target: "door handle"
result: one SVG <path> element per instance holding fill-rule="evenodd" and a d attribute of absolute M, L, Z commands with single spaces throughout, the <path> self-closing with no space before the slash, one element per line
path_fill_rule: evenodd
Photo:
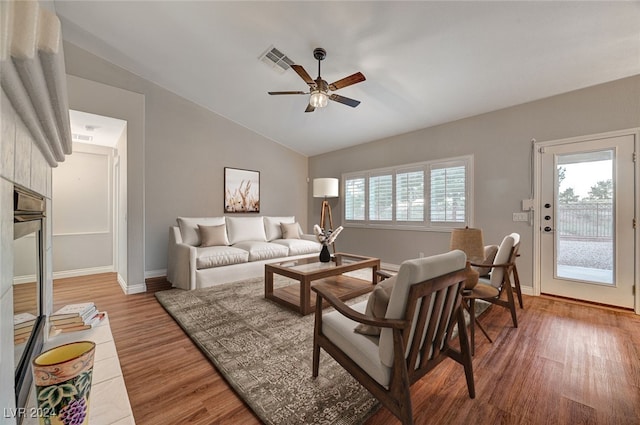
<path fill-rule="evenodd" d="M 552 232 L 552 228 L 549 226 L 545 226 L 544 229 L 545 232 Z"/>

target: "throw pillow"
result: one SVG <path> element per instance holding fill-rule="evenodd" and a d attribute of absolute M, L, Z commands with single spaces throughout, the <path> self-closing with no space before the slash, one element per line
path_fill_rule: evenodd
<path fill-rule="evenodd" d="M 201 242 L 200 247 L 218 246 L 225 246 L 229 245 L 229 243 L 226 232 L 226 224 L 214 226 L 208 226 L 198 225 L 200 236 Z"/>
<path fill-rule="evenodd" d="M 300 239 L 299 229 L 299 225 L 296 221 L 296 223 L 282 223 L 280 224 L 282 233 L 282 238 L 285 239 Z"/>
<path fill-rule="evenodd" d="M 267 241 L 272 241 L 276 239 L 282 239 L 281 223 L 295 223 L 295 216 L 264 216 L 264 224 Z"/>
<path fill-rule="evenodd" d="M 498 245 L 488 245 L 484 247 L 484 260 L 480 263 L 483 265 L 487 265 L 490 267 L 471 266 L 475 270 L 479 273 L 479 276 L 488 276 L 492 268 L 490 265 L 494 264 L 495 257 L 498 251 Z"/>
<path fill-rule="evenodd" d="M 198 229 L 199 224 L 210 226 L 225 224 L 225 217 L 203 217 L 197 218 L 193 217 L 178 217 L 177 221 L 182 239 L 182 243 L 194 246 L 200 246 L 201 242 L 200 237 L 200 233 Z"/>
<path fill-rule="evenodd" d="M 375 318 L 384 318 L 386 313 L 393 286 L 396 281 L 396 276 L 393 276 L 377 284 L 376 286 L 369 296 L 365 311 L 365 315 Z M 375 336 L 379 336 L 381 332 L 380 327 L 362 324 L 358 324 L 355 328 L 354 331 L 364 335 Z"/>

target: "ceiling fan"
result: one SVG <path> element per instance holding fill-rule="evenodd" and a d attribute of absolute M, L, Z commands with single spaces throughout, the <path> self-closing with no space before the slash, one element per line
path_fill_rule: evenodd
<path fill-rule="evenodd" d="M 353 107 L 357 107 L 360 103 L 360 101 L 335 94 L 329 94 L 329 91 L 334 91 L 361 82 L 365 80 L 365 76 L 360 72 L 358 72 L 329 84 L 321 78 L 320 67 L 321 61 L 325 59 L 326 55 L 326 50 L 322 48 L 316 48 L 313 52 L 314 58 L 318 60 L 318 76 L 314 81 L 301 65 L 291 65 L 291 67 L 310 87 L 310 92 L 296 91 L 284 91 L 268 92 L 269 95 L 275 95 L 310 94 L 309 104 L 304 112 L 312 112 L 317 108 L 327 107 L 328 99 Z"/>

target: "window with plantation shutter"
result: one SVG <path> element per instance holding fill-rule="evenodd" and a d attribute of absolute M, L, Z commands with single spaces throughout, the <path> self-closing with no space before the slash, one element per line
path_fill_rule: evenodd
<path fill-rule="evenodd" d="M 470 202 L 473 192 L 472 172 L 473 156 L 460 157 L 403 165 L 398 167 L 364 171 L 345 174 L 342 179 L 345 196 L 343 201 L 345 224 L 362 227 L 414 230 L 438 230 L 472 225 L 472 206 Z"/>
<path fill-rule="evenodd" d="M 436 164 L 432 164 L 430 168 L 430 218 L 431 222 L 445 223 L 462 223 L 466 222 L 466 168 L 464 164 L 458 165 Z"/>
<path fill-rule="evenodd" d="M 396 221 L 401 222 L 424 222 L 424 170 L 417 170 L 419 171 L 401 172 L 396 173 Z"/>
<path fill-rule="evenodd" d="M 378 176 L 371 176 L 369 179 L 369 220 L 374 221 L 391 221 L 393 218 L 393 179 L 392 175 L 380 175 Z"/>
<path fill-rule="evenodd" d="M 361 178 L 344 179 L 345 207 L 345 220 L 360 221 L 365 219 L 365 177 L 359 177 Z"/>

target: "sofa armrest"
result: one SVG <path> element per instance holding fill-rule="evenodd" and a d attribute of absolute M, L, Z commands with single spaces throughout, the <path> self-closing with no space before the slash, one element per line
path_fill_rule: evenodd
<path fill-rule="evenodd" d="M 179 228 L 176 226 L 171 226 L 169 230 L 168 259 L 167 257 L 167 280 L 172 283 L 174 287 L 188 290 L 195 289 L 195 266 L 196 248 L 190 245 L 184 244 L 181 237 Z"/>

